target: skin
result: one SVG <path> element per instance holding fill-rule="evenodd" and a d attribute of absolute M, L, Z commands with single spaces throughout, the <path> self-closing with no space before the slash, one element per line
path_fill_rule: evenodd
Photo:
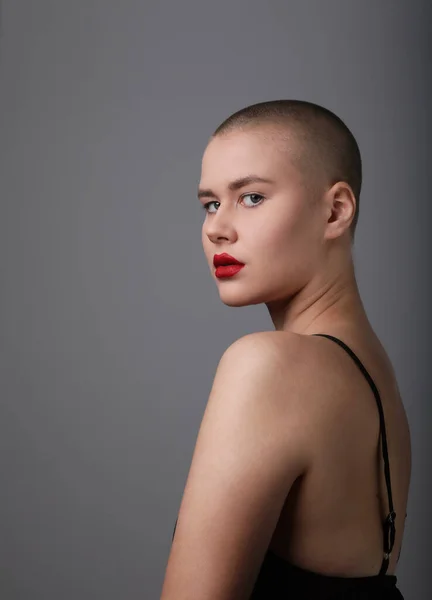
<path fill-rule="evenodd" d="M 342 181 L 329 186 L 323 173 L 302 171 L 298 158 L 302 150 L 289 131 L 280 140 L 273 127 L 263 126 L 236 131 L 210 140 L 203 157 L 200 186 L 202 204 L 209 202 L 202 230 L 203 248 L 222 302 L 237 307 L 265 302 L 275 329 L 243 336 L 226 350 L 219 363 L 198 436 L 178 516 L 178 522 L 166 570 L 161 600 L 245 600 L 249 597 L 267 549 L 302 568 L 329 575 L 352 577 L 378 574 L 382 559 L 382 522 L 389 510 L 382 463 L 378 459 L 379 421 L 375 398 L 363 375 L 345 351 L 326 338 L 311 337 L 312 333 L 329 333 L 345 341 L 361 359 L 380 390 L 386 422 L 394 504 L 397 515 L 397 537 L 387 574 L 394 573 L 401 546 L 411 470 L 411 453 L 409 428 L 391 362 L 367 318 L 355 279 L 349 227 L 355 213 L 355 199 L 349 185 Z M 226 251 L 246 266 L 233 278 L 219 279 L 214 276 L 213 256 Z M 271 179 L 273 183 L 252 183 L 231 191 L 228 184 L 252 174 Z"/>

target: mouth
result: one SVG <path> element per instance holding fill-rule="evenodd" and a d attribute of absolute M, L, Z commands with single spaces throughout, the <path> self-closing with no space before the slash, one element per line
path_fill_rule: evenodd
<path fill-rule="evenodd" d="M 223 253 L 224 254 L 214 255 L 213 263 L 215 267 L 215 275 L 218 279 L 231 277 L 237 274 L 245 265 L 230 255 Z"/>
<path fill-rule="evenodd" d="M 233 257 L 226 253 L 222 254 L 217 255 L 219 254 L 214 255 L 213 261 L 213 265 L 217 268 L 218 267 L 233 266 L 233 265 L 240 266 L 244 266 L 244 263 L 242 263 Z"/>

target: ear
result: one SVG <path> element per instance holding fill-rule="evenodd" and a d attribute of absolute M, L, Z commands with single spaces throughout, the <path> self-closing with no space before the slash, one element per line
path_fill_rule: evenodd
<path fill-rule="evenodd" d="M 332 186 L 326 194 L 327 225 L 325 235 L 325 239 L 334 239 L 343 235 L 350 227 L 355 215 L 357 202 L 351 187 L 345 181 L 339 181 Z"/>

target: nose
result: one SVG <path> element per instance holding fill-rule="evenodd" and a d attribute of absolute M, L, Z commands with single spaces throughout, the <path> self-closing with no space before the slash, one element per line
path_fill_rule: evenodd
<path fill-rule="evenodd" d="M 229 241 L 231 243 L 235 242 L 237 238 L 237 234 L 232 217 L 226 212 L 220 206 L 216 213 L 210 214 L 207 217 L 203 225 L 203 232 L 213 244 L 221 242 Z"/>

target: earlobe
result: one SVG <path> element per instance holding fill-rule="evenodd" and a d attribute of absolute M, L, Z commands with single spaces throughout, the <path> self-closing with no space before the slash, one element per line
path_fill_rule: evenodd
<path fill-rule="evenodd" d="M 352 221 L 351 214 L 347 215 L 346 203 L 337 201 L 334 205 L 327 210 L 327 224 L 325 238 L 328 239 L 335 239 L 343 235 L 349 228 L 350 222 Z"/>

